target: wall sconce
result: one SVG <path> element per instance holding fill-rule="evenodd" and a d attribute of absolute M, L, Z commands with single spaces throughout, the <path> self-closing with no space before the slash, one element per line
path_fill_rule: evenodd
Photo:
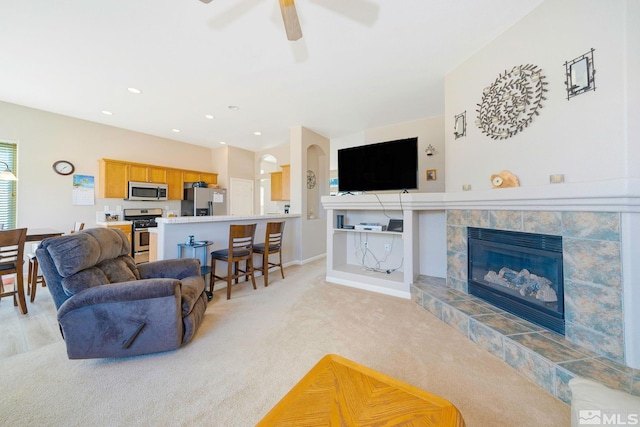
<path fill-rule="evenodd" d="M 427 156 L 433 156 L 435 152 L 435 148 L 430 144 L 429 145 L 425 151 Z"/>
<path fill-rule="evenodd" d="M 454 133 L 455 139 L 457 139 L 461 137 L 466 136 L 466 111 L 464 111 L 464 112 L 460 114 L 455 116 L 454 123 Z"/>
<path fill-rule="evenodd" d="M 4 165 L 5 169 L 1 172 L 0 173 L 0 180 L 7 181 L 17 181 L 17 180 L 16 176 L 12 173 L 7 163 L 0 161 L 0 164 Z"/>
<path fill-rule="evenodd" d="M 595 90 L 595 71 L 593 63 L 593 54 L 594 50 L 593 47 L 590 51 L 571 61 L 565 62 L 566 74 L 566 81 L 567 99 L 591 90 Z"/>

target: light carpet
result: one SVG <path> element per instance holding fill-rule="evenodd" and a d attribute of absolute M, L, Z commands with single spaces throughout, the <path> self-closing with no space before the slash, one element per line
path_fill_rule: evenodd
<path fill-rule="evenodd" d="M 325 267 L 322 261 L 286 268 L 284 280 L 274 273 L 267 288 L 257 279 L 258 291 L 245 282 L 233 287 L 231 300 L 227 301 L 223 284 L 218 284 L 202 325 L 191 343 L 176 351 L 124 359 L 68 360 L 63 341 L 2 360 L 0 378 L 0 425 L 23 426 L 253 426 L 324 354 L 335 353 L 447 399 L 458 407 L 468 426 L 566 426 L 570 424 L 569 407 L 523 377 L 499 359 L 484 351 L 411 301 L 324 282 Z"/>

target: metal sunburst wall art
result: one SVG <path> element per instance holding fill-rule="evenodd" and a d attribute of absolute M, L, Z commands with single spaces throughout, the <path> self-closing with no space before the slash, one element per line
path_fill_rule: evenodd
<path fill-rule="evenodd" d="M 548 91 L 545 87 L 548 83 L 544 81 L 545 77 L 537 66 L 529 64 L 514 67 L 509 71 L 500 74 L 493 84 L 483 90 L 482 102 L 478 106 L 478 115 L 475 123 L 483 132 L 493 139 L 507 139 L 524 130 L 532 121 L 534 116 L 539 115 L 539 111 L 542 107 L 542 101 L 547 99 L 543 94 Z"/>

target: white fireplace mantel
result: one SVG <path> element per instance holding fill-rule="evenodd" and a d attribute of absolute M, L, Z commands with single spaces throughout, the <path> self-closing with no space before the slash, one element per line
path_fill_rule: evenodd
<path fill-rule="evenodd" d="M 437 193 L 392 193 L 328 196 L 322 197 L 322 203 L 330 217 L 339 211 L 377 211 L 384 210 L 404 212 L 405 224 L 405 256 L 418 260 L 420 256 L 417 241 L 431 238 L 417 229 L 413 231 L 413 225 L 417 220 L 415 214 L 432 211 L 465 210 L 504 210 L 614 212 L 620 214 L 621 255 L 623 280 L 624 341 L 626 364 L 640 370 L 640 310 L 634 309 L 640 306 L 640 286 L 634 284 L 640 283 L 640 201 L 640 179 L 622 178 L 602 181 L 551 184 L 538 186 Z M 328 273 L 334 270 L 329 268 L 334 251 L 332 237 L 328 238 Z M 415 270 L 420 262 L 414 261 L 404 265 L 414 269 L 405 278 L 404 287 L 411 274 L 422 273 Z M 328 227 L 335 227 L 334 218 L 328 217 Z M 366 279 L 361 286 L 367 288 Z"/>
<path fill-rule="evenodd" d="M 423 210 L 464 209 L 538 210 L 615 212 L 626 213 L 640 213 L 640 179 L 617 179 L 613 180 L 573 183 L 550 184 L 539 186 L 509 188 L 437 193 L 391 193 L 329 196 L 321 199 L 325 209 L 348 209 L 377 210 L 383 206 L 388 209 Z"/>

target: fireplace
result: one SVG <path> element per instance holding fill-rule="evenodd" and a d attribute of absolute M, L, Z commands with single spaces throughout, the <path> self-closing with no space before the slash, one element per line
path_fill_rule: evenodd
<path fill-rule="evenodd" d="M 562 246 L 562 237 L 548 235 L 468 227 L 468 292 L 506 311 L 563 335 L 565 334 Z"/>

